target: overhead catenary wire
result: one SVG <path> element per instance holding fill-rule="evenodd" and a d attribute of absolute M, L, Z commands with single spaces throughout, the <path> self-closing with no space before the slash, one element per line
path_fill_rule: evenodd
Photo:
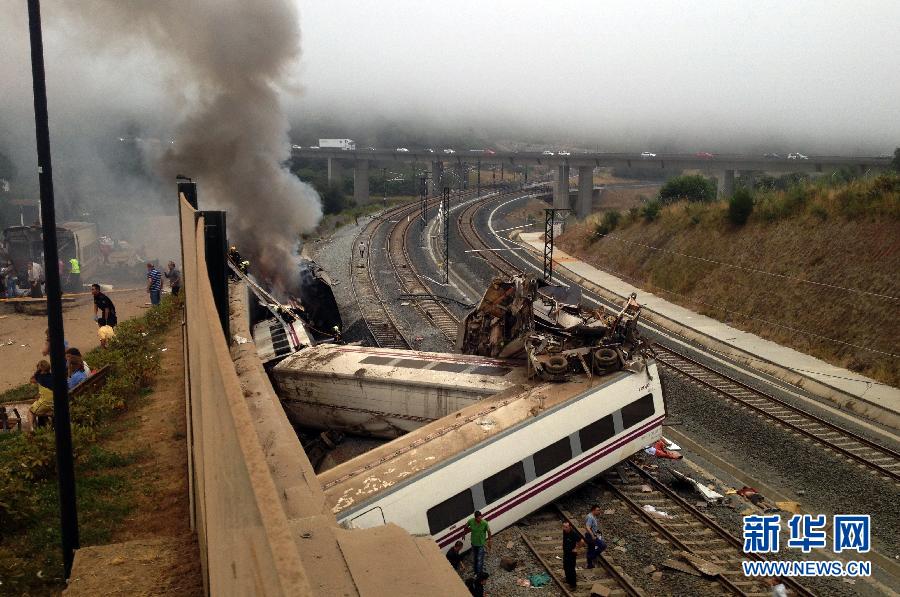
<path fill-rule="evenodd" d="M 810 280 L 760 269 L 716 260 L 680 252 L 622 238 L 613 234 L 603 234 L 597 233 L 597 237 L 602 237 L 660 252 L 732 268 L 781 279 L 822 287 L 895 301 L 900 301 L 900 297 L 827 283 Z"/>

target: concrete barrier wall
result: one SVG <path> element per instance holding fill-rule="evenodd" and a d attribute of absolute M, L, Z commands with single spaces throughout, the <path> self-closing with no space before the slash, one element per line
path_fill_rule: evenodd
<path fill-rule="evenodd" d="M 181 209 L 187 342 L 186 373 L 188 377 L 192 497 L 206 591 L 212 595 L 308 595 L 312 593 L 282 506 L 251 420 L 218 318 L 206 269 L 203 236 L 203 221 L 181 196 Z"/>

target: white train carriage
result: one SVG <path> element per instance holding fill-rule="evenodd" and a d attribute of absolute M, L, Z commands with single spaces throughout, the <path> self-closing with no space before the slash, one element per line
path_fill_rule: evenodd
<path fill-rule="evenodd" d="M 469 547 L 464 523 L 479 509 L 496 533 L 659 439 L 665 410 L 656 364 L 651 361 L 639 372 L 622 371 L 591 379 L 510 389 L 417 430 L 319 475 L 329 502 L 339 521 L 353 527 L 370 527 L 392 522 L 417 535 L 430 535 L 444 551 L 460 538 Z"/>
<path fill-rule="evenodd" d="M 476 356 L 329 344 L 322 344 L 298 351 L 285 358 L 271 370 L 282 404 L 292 422 L 307 427 L 338 430 L 355 434 L 393 439 L 526 380 L 524 368 L 506 361 Z"/>

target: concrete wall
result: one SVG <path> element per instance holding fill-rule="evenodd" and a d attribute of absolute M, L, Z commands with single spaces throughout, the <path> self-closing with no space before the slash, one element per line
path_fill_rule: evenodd
<path fill-rule="evenodd" d="M 270 384 L 252 342 L 229 347 L 218 321 L 205 266 L 202 217 L 195 222 L 195 213 L 182 198 L 182 232 L 186 309 L 186 360 L 189 461 L 194 522 L 199 541 L 206 592 L 212 595 L 341 596 L 396 595 L 403 597 L 426 595 L 467 596 L 464 585 L 430 538 L 414 538 L 394 524 L 363 530 L 350 530 L 340 527 L 324 499 L 322 488 Z M 232 284 L 230 300 L 231 333 L 250 339 L 246 287 Z"/>

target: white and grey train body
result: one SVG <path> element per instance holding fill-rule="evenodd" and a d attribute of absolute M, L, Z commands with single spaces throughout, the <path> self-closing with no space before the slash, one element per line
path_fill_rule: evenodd
<path fill-rule="evenodd" d="M 520 386 L 493 396 L 399 438 L 379 448 L 320 474 L 327 499 L 340 522 L 358 528 L 394 523 L 417 535 L 431 535 L 443 551 L 461 539 L 469 547 L 466 523 L 476 509 L 481 511 L 496 533 L 618 463 L 660 438 L 665 408 L 655 361 L 649 360 L 638 372 L 622 371 L 567 383 Z"/>

